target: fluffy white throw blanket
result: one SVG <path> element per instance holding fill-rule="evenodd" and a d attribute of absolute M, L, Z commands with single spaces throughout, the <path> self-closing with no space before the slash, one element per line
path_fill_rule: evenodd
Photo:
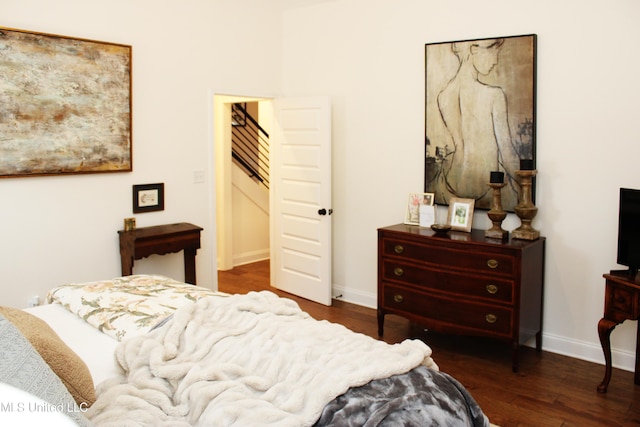
<path fill-rule="evenodd" d="M 351 331 L 340 325 L 324 321 L 317 321 L 301 310 L 295 302 L 266 291 L 222 298 L 205 298 L 177 310 L 170 322 L 144 336 L 135 337 L 121 343 L 116 351 L 116 358 L 123 371 L 121 376 L 104 382 L 97 387 L 98 399 L 87 414 L 97 426 L 182 425 L 223 426 L 310 426 L 317 420 L 326 404 L 352 387 L 363 385 L 372 380 L 406 372 L 421 364 L 438 369 L 430 356 L 431 349 L 421 341 L 407 340 L 394 346 Z"/>

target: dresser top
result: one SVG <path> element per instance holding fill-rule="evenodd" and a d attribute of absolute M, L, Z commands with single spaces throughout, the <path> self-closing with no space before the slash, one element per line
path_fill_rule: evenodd
<path fill-rule="evenodd" d="M 493 239 L 485 237 L 484 232 L 486 230 L 473 229 L 469 232 L 455 231 L 450 231 L 446 233 L 436 233 L 430 228 L 422 227 L 414 225 L 402 224 L 397 224 L 390 226 L 384 227 L 377 229 L 380 231 L 385 231 L 403 233 L 446 241 L 475 243 L 487 245 L 506 246 L 517 248 L 521 248 L 526 247 L 540 241 L 545 241 L 544 236 L 534 241 L 512 239 L 509 235 L 509 239 L 503 241 L 498 239 Z"/>

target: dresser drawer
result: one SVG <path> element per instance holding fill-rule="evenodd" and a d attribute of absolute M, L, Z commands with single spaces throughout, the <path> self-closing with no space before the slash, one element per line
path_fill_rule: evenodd
<path fill-rule="evenodd" d="M 421 317 L 435 321 L 441 324 L 448 324 L 457 327 L 479 332 L 505 336 L 512 336 L 513 310 L 508 308 L 477 303 L 461 300 L 455 300 L 444 296 L 422 293 L 398 286 L 391 285 L 384 283 L 383 306 L 388 309 L 408 313 L 420 313 Z"/>
<path fill-rule="evenodd" d="M 383 241 L 382 250 L 382 258 L 391 257 L 437 265 L 444 265 L 453 268 L 473 270 L 475 272 L 483 272 L 487 274 L 495 274 L 511 276 L 515 275 L 515 268 L 516 262 L 513 256 L 502 253 L 486 253 L 435 245 L 423 245 L 411 241 L 386 237 Z"/>
<path fill-rule="evenodd" d="M 392 259 L 382 259 L 382 280 L 393 281 L 415 287 L 419 287 L 439 292 L 453 294 L 460 294 L 472 298 L 482 298 L 486 300 L 511 304 L 514 302 L 514 282 L 510 280 L 489 276 L 475 275 L 422 267 Z"/>
<path fill-rule="evenodd" d="M 605 316 L 608 316 L 612 318 L 628 318 L 632 319 L 637 318 L 640 314 L 640 304 L 638 292 L 636 292 L 626 287 L 607 282 L 605 299 L 607 300 Z"/>

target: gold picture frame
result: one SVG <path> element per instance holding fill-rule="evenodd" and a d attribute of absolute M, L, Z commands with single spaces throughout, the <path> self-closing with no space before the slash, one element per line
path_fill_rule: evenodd
<path fill-rule="evenodd" d="M 472 227 L 475 199 L 459 198 L 451 198 L 449 204 L 447 220 L 447 224 L 454 230 L 470 232 Z"/>
<path fill-rule="evenodd" d="M 0 27 L 0 60 L 4 85 L 0 107 L 0 133 L 2 140 L 0 147 L 0 178 L 48 175 L 114 172 L 127 172 L 132 170 L 131 46 Z"/>

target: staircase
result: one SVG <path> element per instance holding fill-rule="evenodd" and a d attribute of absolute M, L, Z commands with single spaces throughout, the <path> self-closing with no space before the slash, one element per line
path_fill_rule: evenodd
<path fill-rule="evenodd" d="M 270 255 L 269 221 L 269 137 L 266 131 L 259 125 L 257 120 L 250 113 L 254 111 L 252 103 L 247 110 L 246 104 L 232 104 L 232 178 L 232 195 L 231 199 L 233 215 L 231 235 L 233 252 L 232 257 L 232 266 L 236 266 L 268 259 Z M 258 118 L 257 107 L 254 116 Z"/>
<path fill-rule="evenodd" d="M 246 104 L 237 103 L 232 105 L 232 158 L 247 174 L 251 178 L 259 182 L 268 189 L 269 187 L 269 135 L 250 114 L 246 111 Z"/>

